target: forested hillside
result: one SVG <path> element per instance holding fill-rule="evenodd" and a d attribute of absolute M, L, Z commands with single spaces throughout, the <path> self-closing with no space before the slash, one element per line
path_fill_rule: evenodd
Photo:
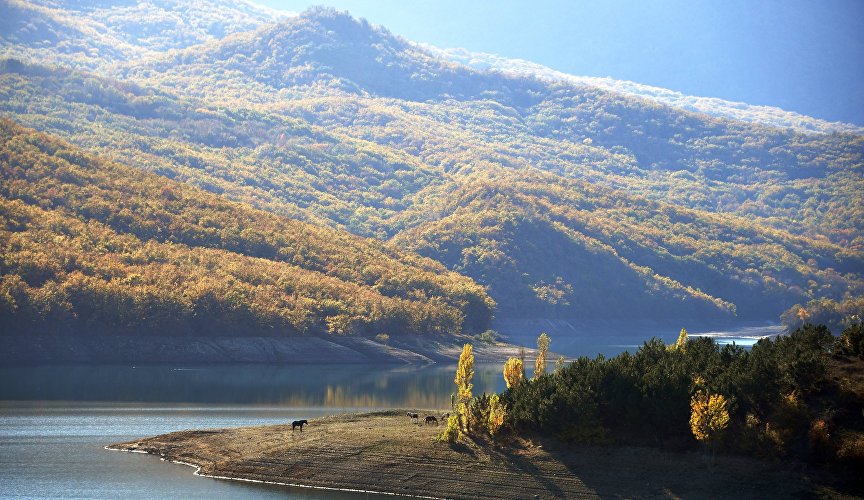
<path fill-rule="evenodd" d="M 113 66 L 76 64 L 61 53 L 5 59 L 0 66 L 0 113 L 111 160 L 195 186 L 249 207 L 386 241 L 399 249 L 416 251 L 478 281 L 499 304 L 496 315 L 596 319 L 631 317 L 659 320 L 693 318 L 774 320 L 791 305 L 825 297 L 835 300 L 861 294 L 864 287 L 864 137 L 850 133 L 815 134 L 689 112 L 599 87 L 474 69 L 448 61 L 381 28 L 332 10 L 314 9 L 301 15 L 226 36 L 199 37 L 204 44 L 171 52 L 151 40 L 146 58 L 119 57 Z M 113 32 L 131 34 L 120 25 L 106 21 Z"/>
<path fill-rule="evenodd" d="M 446 333 L 483 330 L 489 321 L 494 304 L 477 284 L 430 261 L 348 233 L 270 215 L 171 180 L 93 157 L 69 145 L 4 121 L 0 122 L 0 157 L 2 205 L 0 315 L 3 332 L 196 334 L 377 333 Z"/>
<path fill-rule="evenodd" d="M 260 24 L 286 18 L 287 14 L 241 0 L 209 0 L 205 2 L 177 0 L 153 0 L 146 2 L 123 0 L 0 0 L 0 44 L 7 53 L 30 60 L 49 61 L 80 68 L 108 68 L 113 64 L 221 38 L 232 33 L 251 30 Z"/>

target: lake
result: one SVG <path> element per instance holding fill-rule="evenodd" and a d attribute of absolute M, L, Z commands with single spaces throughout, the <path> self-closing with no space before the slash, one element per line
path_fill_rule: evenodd
<path fill-rule="evenodd" d="M 228 427 L 285 423 L 297 419 L 383 408 L 447 408 L 450 404 L 455 366 L 267 365 L 201 366 L 86 366 L 0 367 L 0 498 L 84 497 L 89 498 L 364 498 L 370 495 L 250 484 L 196 477 L 191 468 L 163 462 L 156 457 L 103 450 L 106 444 L 184 429 Z M 618 332 L 605 337 L 588 335 L 564 341 L 553 337 L 552 349 L 569 356 L 602 354 L 613 355 L 626 350 L 633 351 L 645 338 Z M 752 344 L 760 336 L 776 334 L 776 327 L 749 327 L 731 331 L 699 332 L 724 343 Z M 480 364 L 475 369 L 474 393 L 504 390 L 500 364 Z M 659 336 L 673 342 L 678 332 L 669 330 Z M 532 338 L 510 339 L 530 345 Z"/>

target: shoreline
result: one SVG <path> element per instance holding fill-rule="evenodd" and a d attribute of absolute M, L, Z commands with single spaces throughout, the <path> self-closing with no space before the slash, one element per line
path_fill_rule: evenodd
<path fill-rule="evenodd" d="M 620 446 L 568 446 L 548 440 L 513 437 L 497 442 L 483 440 L 454 445 L 434 441 L 440 427 L 412 423 L 400 409 L 311 419 L 304 431 L 292 431 L 289 425 L 182 431 L 105 446 L 107 450 L 147 453 L 166 461 L 194 467 L 197 476 L 251 483 L 392 496 L 408 496 L 424 498 L 499 498 L 503 499 L 567 497 L 576 498 L 616 496 L 633 497 L 664 496 L 727 498 L 748 497 L 786 497 L 814 493 L 814 485 L 791 467 L 742 457 L 719 456 L 715 465 L 709 467 L 699 453 Z M 431 410 L 419 413 L 436 414 Z"/>
<path fill-rule="evenodd" d="M 169 463 L 187 466 L 195 469 L 192 475 L 206 478 L 249 483 L 256 484 L 261 484 L 327 491 L 334 491 L 350 493 L 357 493 L 400 497 L 419 498 L 431 500 L 444 500 L 444 498 L 428 496 L 420 496 L 409 494 L 403 494 L 390 492 L 356 489 L 307 485 L 303 484 L 261 480 L 226 476 L 210 475 L 201 472 L 201 466 L 194 464 L 177 460 L 171 460 L 164 457 L 157 457 L 162 461 Z M 108 451 L 142 454 L 156 456 L 146 451 L 112 448 L 111 445 L 107 445 L 102 448 Z"/>
<path fill-rule="evenodd" d="M 474 343 L 477 362 L 502 362 L 517 353 L 519 346 L 502 342 L 488 344 L 468 335 L 430 336 L 393 336 L 389 342 L 382 343 L 366 337 L 351 336 L 240 337 L 76 336 L 37 336 L 9 335 L 0 337 L 0 365 L 15 366 L 80 364 L 107 365 L 128 364 L 153 365 L 166 364 L 203 365 L 226 364 L 361 364 L 419 365 L 456 362 L 464 343 Z M 526 355 L 533 357 L 534 349 L 526 349 Z"/>

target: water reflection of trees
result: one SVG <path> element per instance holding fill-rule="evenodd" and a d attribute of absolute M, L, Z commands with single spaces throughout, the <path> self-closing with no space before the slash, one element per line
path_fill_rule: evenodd
<path fill-rule="evenodd" d="M 201 368 L 182 368 L 159 366 L 132 367 L 96 366 L 0 368 L 0 400 L 23 400 L 113 402 L 228 404 L 295 407 L 390 407 L 441 408 L 449 406 L 451 394 L 454 390 L 454 367 L 434 365 L 423 367 L 387 367 L 364 365 L 306 365 L 284 366 L 262 365 L 233 365 Z M 503 390 L 501 367 L 496 365 L 478 365 L 474 380 L 476 392 Z"/>

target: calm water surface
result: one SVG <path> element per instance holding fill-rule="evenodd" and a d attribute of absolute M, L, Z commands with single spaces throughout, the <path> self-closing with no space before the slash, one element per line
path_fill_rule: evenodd
<path fill-rule="evenodd" d="M 321 365 L 307 366 L 233 365 L 212 367 L 176 366 L 122 366 L 0 367 L 0 498 L 15 498 L 374 498 L 368 495 L 240 483 L 192 476 L 193 469 L 160 461 L 157 457 L 103 450 L 106 444 L 184 429 L 228 427 L 284 423 L 296 419 L 383 408 L 444 408 L 449 407 L 455 366 L 391 367 L 356 365 Z M 634 351 L 651 334 L 673 342 L 678 332 L 670 330 L 638 336 L 624 332 L 585 335 L 567 340 L 553 337 L 552 349 L 568 356 L 603 354 L 609 356 L 627 350 Z M 690 332 L 708 335 L 723 343 L 753 344 L 759 337 L 777 334 L 777 329 L 762 328 L 715 332 Z M 504 390 L 500 365 L 477 365 L 474 393 Z M 530 346 L 536 336 L 510 339 Z"/>
<path fill-rule="evenodd" d="M 274 366 L 246 365 L 213 367 L 127 366 L 5 367 L 0 369 L 0 497 L 9 498 L 348 498 L 364 498 L 373 496 L 231 482 L 193 476 L 193 469 L 160 461 L 157 457 L 103 450 L 106 444 L 184 429 L 228 427 L 285 423 L 291 420 L 381 408 L 445 408 L 450 404 L 455 366 L 389 367 L 354 365 L 316 366 Z M 499 366 L 476 366 L 475 391 L 501 391 L 504 387 Z"/>

